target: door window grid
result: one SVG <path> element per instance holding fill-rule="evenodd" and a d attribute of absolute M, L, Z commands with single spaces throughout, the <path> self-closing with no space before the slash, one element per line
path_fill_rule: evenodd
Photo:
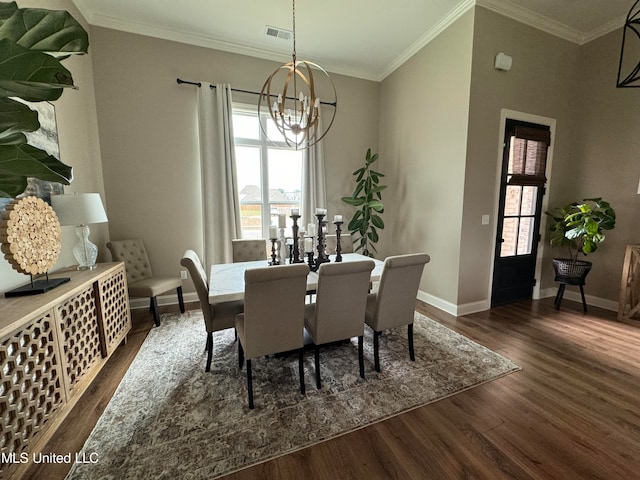
<path fill-rule="evenodd" d="M 538 191 L 539 187 L 532 185 L 525 185 L 530 182 L 537 183 L 540 178 L 544 179 L 544 168 L 546 157 L 546 144 L 537 141 L 523 139 L 512 136 L 510 142 L 509 162 L 507 169 L 507 181 L 503 214 L 504 218 L 500 253 L 501 257 L 528 255 L 532 253 L 534 238 L 535 215 Z"/>

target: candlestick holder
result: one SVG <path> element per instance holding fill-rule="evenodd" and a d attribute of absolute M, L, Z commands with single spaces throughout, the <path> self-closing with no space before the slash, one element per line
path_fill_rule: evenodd
<path fill-rule="evenodd" d="M 324 220 L 325 214 L 316 214 L 318 222 L 318 228 L 317 239 L 318 237 L 317 246 L 318 254 L 316 259 L 316 263 L 318 266 L 322 263 L 330 262 L 330 260 L 326 254 L 326 248 L 324 232 L 324 227 L 327 223 Z"/>
<path fill-rule="evenodd" d="M 338 221 L 334 222 L 336 229 L 336 262 L 341 262 L 342 260 L 341 249 L 341 227 L 343 223 L 342 221 Z"/>
<path fill-rule="evenodd" d="M 300 253 L 298 237 L 298 231 L 299 227 L 297 223 L 301 215 L 296 215 L 292 214 L 290 217 L 293 222 L 292 229 L 293 245 L 292 258 L 291 263 L 304 263 L 304 260 L 300 258 Z"/>
<path fill-rule="evenodd" d="M 270 239 L 271 243 L 271 260 L 268 265 L 279 265 L 280 263 L 277 257 L 276 251 L 277 253 L 276 244 L 277 240 L 276 238 L 272 238 Z"/>
<path fill-rule="evenodd" d="M 306 252 L 308 263 L 310 270 L 310 271 L 314 272 L 318 270 L 319 266 L 319 265 L 314 258 L 313 253 L 314 252 Z"/>
<path fill-rule="evenodd" d="M 279 231 L 279 236 L 278 241 L 279 245 L 278 252 L 278 259 L 281 264 L 286 264 L 286 260 L 288 257 L 288 250 L 285 237 L 285 228 L 280 226 Z"/>

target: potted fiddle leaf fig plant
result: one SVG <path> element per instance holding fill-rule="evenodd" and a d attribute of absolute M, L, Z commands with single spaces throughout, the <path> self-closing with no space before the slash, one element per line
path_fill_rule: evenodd
<path fill-rule="evenodd" d="M 577 259 L 580 254 L 587 255 L 596 251 L 599 244 L 605 240 L 604 230 L 614 230 L 616 219 L 615 211 L 609 203 L 599 197 L 584 199 L 580 202 L 573 202 L 559 208 L 555 208 L 545 212 L 552 220 L 549 226 L 549 245 L 567 248 L 570 257 L 553 259 L 554 267 L 556 274 L 556 281 L 571 284 L 578 285 L 584 282 L 584 278 L 591 268 L 591 262 Z"/>
<path fill-rule="evenodd" d="M 381 192 L 386 189 L 386 185 L 380 185 L 380 179 L 385 175 L 371 168 L 378 158 L 378 153 L 372 155 L 370 147 L 366 153 L 364 166 L 354 171 L 356 186 L 351 196 L 342 197 L 342 201 L 354 207 L 359 207 L 347 227 L 351 234 L 357 233 L 359 236 L 355 238 L 356 250 L 367 256 L 373 256 L 373 252 L 377 252 L 375 245 L 379 239 L 378 231 L 384 229 L 384 221 L 380 215 L 384 212 Z"/>
<path fill-rule="evenodd" d="M 25 133 L 37 131 L 40 127 L 37 113 L 18 99 L 29 102 L 56 101 L 62 94 L 64 88 L 75 88 L 71 73 L 60 63 L 71 54 L 85 54 L 88 49 L 88 33 L 68 12 L 34 8 L 18 8 L 16 2 L 0 2 L 0 92 L 0 198 L 14 198 L 25 191 L 29 177 L 68 185 L 72 179 L 72 168 L 46 152 L 29 144 Z"/>

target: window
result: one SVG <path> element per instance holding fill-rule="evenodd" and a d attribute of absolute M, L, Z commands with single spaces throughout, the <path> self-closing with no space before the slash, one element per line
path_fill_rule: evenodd
<path fill-rule="evenodd" d="M 302 192 L 302 152 L 290 149 L 284 142 L 277 142 L 267 139 L 261 129 L 256 106 L 234 105 L 233 118 L 238 189 L 240 202 L 242 238 L 268 238 L 268 225 L 278 225 L 278 214 L 286 214 L 287 226 L 292 225 L 289 216 L 291 208 L 301 208 Z"/>

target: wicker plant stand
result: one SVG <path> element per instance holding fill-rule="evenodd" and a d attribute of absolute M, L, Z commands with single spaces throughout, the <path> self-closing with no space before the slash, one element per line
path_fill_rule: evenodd
<path fill-rule="evenodd" d="M 556 310 L 560 308 L 566 285 L 574 285 L 579 286 L 580 290 L 583 308 L 585 314 L 587 309 L 584 292 L 585 279 L 592 267 L 592 263 L 587 261 L 568 259 L 552 259 L 555 273 L 554 280 L 560 284 L 555 299 Z"/>

